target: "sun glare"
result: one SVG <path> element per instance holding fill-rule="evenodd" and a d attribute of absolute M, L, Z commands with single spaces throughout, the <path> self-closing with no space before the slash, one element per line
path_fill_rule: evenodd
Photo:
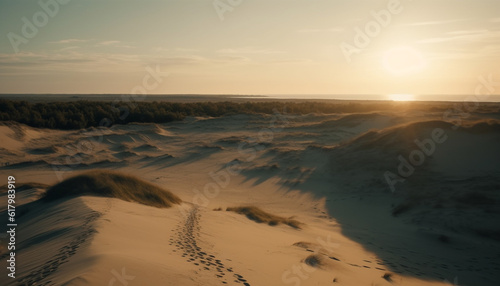
<path fill-rule="evenodd" d="M 404 47 L 396 47 L 389 50 L 384 54 L 383 59 L 383 65 L 386 70 L 395 75 L 402 75 L 417 72 L 423 69 L 425 65 L 425 60 L 421 53 L 415 49 L 410 47 L 402 46 Z"/>
<path fill-rule="evenodd" d="M 411 94 L 392 94 L 388 95 L 389 100 L 396 101 L 411 101 L 415 100 L 415 96 Z"/>

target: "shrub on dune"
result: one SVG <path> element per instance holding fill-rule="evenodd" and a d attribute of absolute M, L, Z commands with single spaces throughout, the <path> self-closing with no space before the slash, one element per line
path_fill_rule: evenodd
<path fill-rule="evenodd" d="M 240 207 L 228 207 L 226 211 L 232 211 L 241 214 L 246 215 L 250 219 L 255 221 L 259 223 L 266 223 L 273 226 L 280 224 L 285 224 L 297 229 L 301 229 L 302 223 L 296 220 L 289 218 L 282 217 L 268 213 L 255 206 L 242 206 Z"/>
<path fill-rule="evenodd" d="M 308 265 L 312 267 L 323 269 L 325 269 L 325 270 L 332 267 L 331 263 L 325 256 L 317 254 L 312 254 L 305 258 L 303 262 Z"/>
<path fill-rule="evenodd" d="M 63 198 L 72 197 L 83 195 L 91 195 L 116 198 L 131 202 L 137 202 L 146 205 L 161 208 L 168 208 L 175 204 L 181 203 L 181 199 L 172 193 L 157 186 L 136 177 L 130 175 L 104 170 L 93 170 L 70 178 L 49 188 L 43 197 L 44 201 L 51 201 Z"/>
<path fill-rule="evenodd" d="M 381 277 L 384 279 L 390 282 L 392 282 L 392 280 L 393 274 L 391 273 L 386 273 Z"/>

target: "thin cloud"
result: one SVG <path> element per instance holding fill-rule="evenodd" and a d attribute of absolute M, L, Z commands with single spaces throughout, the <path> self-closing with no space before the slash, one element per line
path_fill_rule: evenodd
<path fill-rule="evenodd" d="M 52 64 L 74 64 L 76 63 L 91 62 L 95 60 L 78 55 L 74 53 L 70 54 L 46 54 L 24 53 L 17 54 L 0 54 L 0 63 L 2 67 L 8 66 L 12 68 L 16 68 L 29 67 L 36 69 L 45 69 L 52 66 Z"/>
<path fill-rule="evenodd" d="M 205 64 L 209 62 L 209 60 L 203 57 L 199 56 L 193 56 L 195 55 L 191 56 L 169 57 L 164 57 L 158 58 L 153 62 L 155 62 L 162 65 L 175 66 L 194 65 Z"/>
<path fill-rule="evenodd" d="M 115 54 L 89 53 L 68 52 L 63 53 L 50 54 L 44 53 L 30 53 L 8 54 L 0 54 L 0 70 L 6 69 L 11 70 L 22 70 L 27 72 L 40 71 L 48 71 L 52 72 L 63 71 L 75 71 L 116 70 L 116 64 L 121 64 L 121 70 L 126 67 L 136 68 L 141 66 L 141 60 L 138 55 Z"/>
<path fill-rule="evenodd" d="M 66 39 L 62 40 L 50 42 L 48 43 L 57 44 L 69 44 L 80 43 L 87 42 L 90 40 L 78 39 Z"/>
<path fill-rule="evenodd" d="M 238 64 L 243 63 L 243 64 L 252 62 L 252 59 L 249 58 L 244 56 L 236 55 L 225 55 L 213 60 L 213 63 L 222 64 Z"/>
<path fill-rule="evenodd" d="M 423 26 L 436 25 L 440 25 L 444 24 L 453 23 L 464 21 L 464 19 L 456 19 L 452 20 L 447 20 L 429 21 L 419 22 L 403 24 L 406 26 Z"/>
<path fill-rule="evenodd" d="M 240 48 L 231 48 L 221 49 L 217 51 L 217 53 L 226 54 L 273 54 L 284 53 L 281 51 L 272 50 L 266 49 L 262 49 L 251 47 L 242 47 Z"/>
<path fill-rule="evenodd" d="M 493 59 L 497 58 L 500 51 L 500 30 L 493 31 L 487 30 L 459 30 L 446 33 L 443 37 L 425 39 L 417 42 L 421 44 L 428 44 L 435 45 L 434 52 L 428 54 L 430 57 L 436 59 L 454 60 L 467 59 Z"/>
<path fill-rule="evenodd" d="M 111 41 L 102 41 L 96 44 L 95 47 L 108 47 L 121 48 L 132 49 L 137 47 L 131 45 L 127 43 L 122 43 L 124 42 L 113 40 L 109 40 Z"/>
<path fill-rule="evenodd" d="M 470 51 L 472 50 L 452 51 L 447 50 L 445 51 L 433 52 L 428 54 L 428 59 L 433 60 L 468 60 L 489 59 L 494 58 L 500 51 L 500 45 L 494 46 L 488 46 L 478 50 Z"/>
<path fill-rule="evenodd" d="M 66 51 L 78 49 L 81 47 L 77 46 L 69 46 L 67 47 L 62 48 L 58 51 L 64 52 L 62 51 Z"/>
<path fill-rule="evenodd" d="M 153 54 L 94 53 L 83 53 L 75 51 L 66 51 L 68 52 L 50 53 L 34 53 L 0 54 L 0 73 L 5 72 L 38 72 L 47 71 L 54 72 L 79 71 L 83 72 L 94 71 L 113 71 L 111 72 L 130 70 L 134 70 L 138 68 L 142 68 L 145 64 L 150 62 L 167 66 L 185 67 L 188 66 L 206 66 L 247 63 L 251 61 L 248 58 L 237 55 L 225 55 L 214 58 L 209 58 L 196 55 L 190 55 L 171 57 L 158 57 Z"/>
<path fill-rule="evenodd" d="M 454 31 L 446 33 L 443 37 L 430 38 L 418 41 L 416 43 L 425 44 L 439 43 L 454 42 L 472 42 L 476 43 L 480 42 L 485 43 L 495 43 L 500 42 L 500 30 L 496 31 L 484 30 L 460 30 L 458 31 Z"/>
<path fill-rule="evenodd" d="M 119 41 L 103 41 L 96 44 L 99 46 L 107 46 L 116 45 L 122 43 Z"/>
<path fill-rule="evenodd" d="M 223 65 L 230 64 L 235 64 L 248 63 L 252 61 L 248 58 L 243 56 L 229 54 L 231 55 L 224 55 L 219 57 L 213 58 L 204 57 L 196 55 L 192 55 L 169 57 L 163 57 L 157 58 L 153 61 L 156 63 L 167 66 L 191 66 L 195 65 L 202 66 Z"/>

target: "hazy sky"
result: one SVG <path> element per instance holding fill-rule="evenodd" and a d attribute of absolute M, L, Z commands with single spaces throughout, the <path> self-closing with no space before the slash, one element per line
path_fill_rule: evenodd
<path fill-rule="evenodd" d="M 496 0 L 395 0 L 301 0 L 181 0 L 177 1 L 161 0 L 78 0 L 4 1 L 0 2 L 0 93 L 130 93 L 146 79 L 149 93 L 260 94 L 473 94 L 479 77 L 491 75 L 495 81 L 500 82 L 500 1 Z M 163 73 L 161 82 L 154 85 L 146 70 L 148 66 Z M 500 83 L 494 93 L 500 94 Z"/>

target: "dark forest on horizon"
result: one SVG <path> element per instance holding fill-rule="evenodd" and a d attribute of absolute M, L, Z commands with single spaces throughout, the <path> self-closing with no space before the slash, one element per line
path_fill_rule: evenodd
<path fill-rule="evenodd" d="M 142 102 L 124 101 L 116 102 L 86 101 L 34 103 L 23 101 L 0 99 L 0 120 L 5 122 L 12 121 L 35 127 L 57 129 L 78 129 L 101 126 L 108 127 L 115 124 L 140 123 L 164 123 L 182 120 L 188 116 L 215 117 L 238 114 L 273 114 L 278 113 L 291 115 L 317 113 L 329 114 L 338 113 L 354 113 L 390 111 L 407 109 L 440 112 L 451 108 L 458 103 L 404 102 L 381 101 L 377 102 L 341 102 L 329 103 L 312 101 L 308 102 L 271 101 L 257 102 L 188 102 L 184 103 L 174 102 Z M 491 103 L 482 103 L 476 111 L 499 113 L 500 105 Z"/>

